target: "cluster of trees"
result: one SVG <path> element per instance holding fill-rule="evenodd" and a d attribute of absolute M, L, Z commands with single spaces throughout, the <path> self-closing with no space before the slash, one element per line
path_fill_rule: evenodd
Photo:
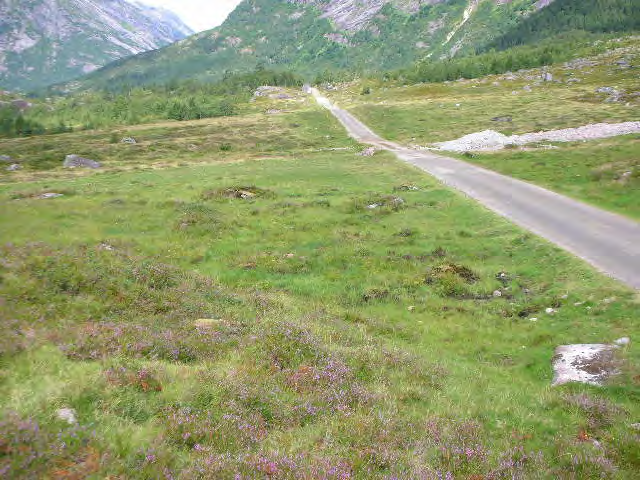
<path fill-rule="evenodd" d="M 640 5 L 638 0 L 557 0 L 550 5 L 531 16 L 519 24 L 509 32 L 490 43 L 484 48 L 485 52 L 492 49 L 503 50 L 519 45 L 532 44 L 556 35 L 573 31 L 579 31 L 595 33 L 624 32 L 640 31 Z"/>
<path fill-rule="evenodd" d="M 7 137 L 14 137 L 40 135 L 48 133 L 55 134 L 72 131 L 72 128 L 62 123 L 46 128 L 43 124 L 36 120 L 24 116 L 21 111 L 12 107 L 4 107 L 0 109 L 0 136 Z"/>
<path fill-rule="evenodd" d="M 34 98 L 32 107 L 23 113 L 19 110 L 9 107 L 0 109 L 0 135 L 5 137 L 57 133 L 63 133 L 71 130 L 70 124 L 81 129 L 103 128 L 116 125 L 130 125 L 168 119 L 180 121 L 236 115 L 243 103 L 247 103 L 258 86 L 269 85 L 289 87 L 303 85 L 303 79 L 289 72 L 277 72 L 268 70 L 260 65 L 253 72 L 242 74 L 226 72 L 220 81 L 213 83 L 205 83 L 194 80 L 176 81 L 144 87 L 123 86 L 119 91 L 96 90 L 80 92 L 66 96 L 54 96 L 52 100 Z M 51 91 L 41 96 L 51 98 Z"/>
<path fill-rule="evenodd" d="M 502 51 L 493 50 L 488 52 L 443 60 L 425 61 L 416 63 L 413 68 L 400 71 L 387 76 L 407 83 L 452 81 L 462 78 L 476 78 L 488 75 L 538 67 L 572 59 L 578 54 L 588 55 L 598 53 L 597 47 L 593 46 L 593 39 L 602 37 L 596 37 L 584 32 L 572 32 L 564 36 L 559 36 L 534 45 L 524 45 L 515 47 Z"/>

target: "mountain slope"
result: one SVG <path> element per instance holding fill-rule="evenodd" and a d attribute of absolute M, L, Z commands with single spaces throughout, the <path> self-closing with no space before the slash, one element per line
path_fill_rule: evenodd
<path fill-rule="evenodd" d="M 531 0 L 244 0 L 221 26 L 160 50 L 115 63 L 91 75 L 83 82 L 85 86 L 116 88 L 123 85 L 159 82 L 188 77 L 212 81 L 223 76 L 226 71 L 250 70 L 261 64 L 271 68 L 289 68 L 310 76 L 326 70 L 355 69 L 363 71 L 372 71 L 402 67 L 426 56 L 449 56 L 495 39 L 542 6 L 539 1 Z"/>
<path fill-rule="evenodd" d="M 186 37 L 193 32 L 169 11 L 122 0 L 3 0 L 0 4 L 0 88 L 27 90 L 70 79 L 92 71 L 117 59 L 155 49 Z"/>
<path fill-rule="evenodd" d="M 623 31 L 640 31 L 640 5 L 637 0 L 557 0 L 553 5 L 525 19 L 521 24 L 487 46 L 487 48 L 506 49 L 518 45 L 535 43 L 561 32 L 565 32 L 573 30 L 582 30 L 595 33 Z"/>

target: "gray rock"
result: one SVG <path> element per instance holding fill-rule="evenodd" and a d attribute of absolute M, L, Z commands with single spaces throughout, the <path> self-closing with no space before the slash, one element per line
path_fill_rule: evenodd
<path fill-rule="evenodd" d="M 56 411 L 56 415 L 58 419 L 66 422 L 71 425 L 77 424 L 77 413 L 75 409 L 69 408 L 63 408 Z"/>
<path fill-rule="evenodd" d="M 33 105 L 29 102 L 25 100 L 21 99 L 16 99 L 11 101 L 11 105 L 15 108 L 22 111 L 26 110 L 32 106 Z"/>
<path fill-rule="evenodd" d="M 523 88 L 524 91 L 530 92 L 532 91 L 532 87 L 529 85 L 525 85 Z"/>
<path fill-rule="evenodd" d="M 631 341 L 629 337 L 622 337 L 618 339 L 614 341 L 614 344 L 622 346 L 629 345 Z"/>
<path fill-rule="evenodd" d="M 615 94 L 619 93 L 618 92 L 615 88 L 611 87 L 600 87 L 596 89 L 596 93 Z"/>
<path fill-rule="evenodd" d="M 554 373 L 552 387 L 572 382 L 577 382 L 600 386 L 610 377 L 619 373 L 615 356 L 616 346 L 604 344 L 577 344 L 573 345 L 564 345 L 557 347 L 552 361 Z"/>
<path fill-rule="evenodd" d="M 6 171 L 13 172 L 22 169 L 22 166 L 18 164 L 12 164 L 6 168 Z"/>
<path fill-rule="evenodd" d="M 512 116 L 496 116 L 498 117 L 493 117 L 491 120 L 495 122 L 511 122 L 513 121 Z"/>
<path fill-rule="evenodd" d="M 553 80 L 553 76 L 551 73 L 547 72 L 544 72 L 542 76 L 542 80 L 545 82 L 552 82 Z"/>
<path fill-rule="evenodd" d="M 502 292 L 499 290 L 495 290 L 493 293 L 493 297 L 499 298 L 497 297 L 502 297 Z"/>
<path fill-rule="evenodd" d="M 64 196 L 63 194 L 62 194 L 50 192 L 49 193 L 45 193 L 40 195 L 38 198 L 43 199 L 47 199 L 56 198 Z"/>
<path fill-rule="evenodd" d="M 121 140 L 121 143 L 126 144 L 137 144 L 137 142 L 134 138 L 130 137 L 126 137 Z"/>
<path fill-rule="evenodd" d="M 13 158 L 7 155 L 0 155 L 0 162 L 2 162 L 9 163 L 14 162 Z"/>
<path fill-rule="evenodd" d="M 373 156 L 376 152 L 377 151 L 376 147 L 372 147 L 374 146 L 367 148 L 358 154 L 361 156 L 369 157 Z"/>
<path fill-rule="evenodd" d="M 102 165 L 99 162 L 76 155 L 72 154 L 73 155 L 67 155 L 63 164 L 63 167 L 68 168 L 87 168 L 94 169 L 101 168 Z"/>

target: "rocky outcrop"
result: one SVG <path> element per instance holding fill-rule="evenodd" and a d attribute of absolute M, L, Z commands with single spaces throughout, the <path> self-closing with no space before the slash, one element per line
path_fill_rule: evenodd
<path fill-rule="evenodd" d="M 408 13 L 416 13 L 422 5 L 441 3 L 447 0 L 337 0 L 287 0 L 291 3 L 317 6 L 323 12 L 322 17 L 330 19 L 336 26 L 339 30 L 351 32 L 360 30 L 367 26 L 386 4 L 392 4 L 397 8 Z"/>

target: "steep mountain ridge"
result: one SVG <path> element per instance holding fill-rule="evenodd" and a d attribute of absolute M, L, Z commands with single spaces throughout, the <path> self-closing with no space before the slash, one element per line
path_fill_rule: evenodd
<path fill-rule="evenodd" d="M 193 33 L 177 16 L 166 10 L 147 6 L 138 2 L 121 0 L 3 0 L 0 5 L 0 87 L 26 90 L 70 79 L 92 71 L 117 59 L 162 47 Z"/>
<path fill-rule="evenodd" d="M 163 49 L 117 62 L 83 80 L 82 85 L 106 88 L 117 88 L 125 85 L 163 82 L 187 77 L 202 80 L 217 80 L 230 71 L 246 71 L 261 65 L 271 68 L 293 69 L 310 77 L 327 70 L 355 69 L 367 72 L 404 67 L 419 59 L 427 57 L 437 58 L 450 56 L 462 51 L 470 51 L 498 37 L 541 7 L 538 0 L 243 0 L 221 27 L 196 35 Z"/>

